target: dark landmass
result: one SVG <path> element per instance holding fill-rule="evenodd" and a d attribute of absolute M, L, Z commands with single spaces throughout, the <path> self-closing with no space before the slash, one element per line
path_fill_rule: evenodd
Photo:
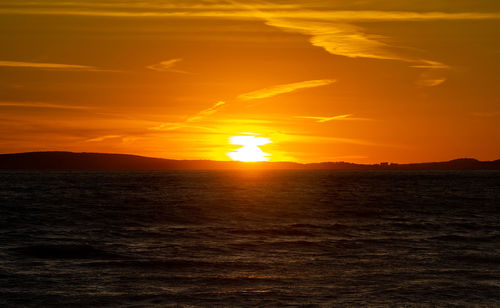
<path fill-rule="evenodd" d="M 231 161 L 187 160 L 174 160 L 121 154 L 85 153 L 61 152 L 28 152 L 30 153 L 0 154 L 0 170 L 7 170 L 204 170 L 227 169 L 272 169 L 349 170 L 500 170 L 500 160 L 490 161 L 479 161 L 475 159 L 467 158 L 458 159 L 445 162 L 438 162 L 403 164 L 386 163 L 374 164 L 357 164 L 345 162 L 330 162 L 303 164 L 291 162 L 265 162 L 247 163 Z"/>

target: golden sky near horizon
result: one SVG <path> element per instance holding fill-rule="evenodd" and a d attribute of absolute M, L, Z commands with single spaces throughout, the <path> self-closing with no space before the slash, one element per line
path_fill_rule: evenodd
<path fill-rule="evenodd" d="M 206 159 L 229 160 L 227 152 L 238 148 L 233 137 L 267 141 L 259 144 L 272 161 L 290 160 L 302 162 L 345 161 L 362 163 L 383 161 L 402 162 L 436 161 L 464 157 L 492 160 L 500 158 L 500 4 L 497 0 L 400 0 L 200 1 L 25 0 L 0 0 L 0 153 L 51 150 L 124 153 L 178 159 Z"/>

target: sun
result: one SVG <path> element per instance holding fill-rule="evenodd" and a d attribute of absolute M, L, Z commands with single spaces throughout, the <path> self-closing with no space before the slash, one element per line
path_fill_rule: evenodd
<path fill-rule="evenodd" d="M 242 147 L 227 153 L 228 156 L 233 160 L 245 162 L 250 162 L 269 161 L 271 154 L 262 151 L 259 146 L 265 145 L 273 142 L 270 139 L 262 137 L 248 136 L 234 136 L 229 138 L 229 143 L 235 145 L 241 145 Z"/>

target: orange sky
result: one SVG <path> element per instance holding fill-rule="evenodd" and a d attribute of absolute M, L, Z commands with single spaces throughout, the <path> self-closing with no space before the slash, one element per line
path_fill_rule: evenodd
<path fill-rule="evenodd" d="M 458 0 L 412 1 L 388 0 L 347 1 L 308 0 L 304 1 L 110 1 L 3 0 L 0 4 L 0 153 L 53 150 L 124 153 L 178 159 L 207 159 L 228 160 L 227 152 L 238 147 L 229 142 L 231 136 L 248 135 L 267 138 L 273 142 L 262 146 L 272 161 L 289 160 L 304 162 L 334 161 L 369 162 L 422 162 L 467 157 L 489 160 L 500 159 L 500 4 L 495 0 Z"/>

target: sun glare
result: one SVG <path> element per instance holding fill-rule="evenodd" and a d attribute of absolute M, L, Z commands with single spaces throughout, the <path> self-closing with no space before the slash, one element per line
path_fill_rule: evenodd
<path fill-rule="evenodd" d="M 268 161 L 271 155 L 271 154 L 263 152 L 259 146 L 265 145 L 273 142 L 267 138 L 262 137 L 248 136 L 234 136 L 229 138 L 229 143 L 235 145 L 241 145 L 242 147 L 235 150 L 227 153 L 228 156 L 233 160 L 247 162 Z"/>

